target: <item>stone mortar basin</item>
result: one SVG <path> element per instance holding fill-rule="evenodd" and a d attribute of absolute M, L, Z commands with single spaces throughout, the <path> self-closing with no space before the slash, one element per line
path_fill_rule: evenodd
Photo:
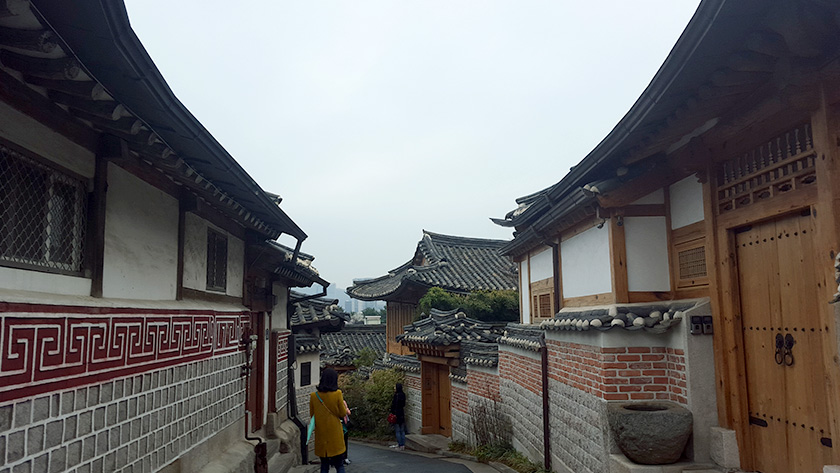
<path fill-rule="evenodd" d="M 693 420 L 691 412 L 681 405 L 667 401 L 651 401 L 649 402 L 616 402 L 608 404 L 608 420 L 617 445 L 624 455 L 634 463 L 655 465 L 675 463 L 680 459 L 692 431 Z"/>

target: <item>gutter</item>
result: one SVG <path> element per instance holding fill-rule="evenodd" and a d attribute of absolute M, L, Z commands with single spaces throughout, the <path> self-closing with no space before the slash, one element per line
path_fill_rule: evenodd
<path fill-rule="evenodd" d="M 308 458 L 307 433 L 308 426 L 304 424 L 298 417 L 297 401 L 294 386 L 294 367 L 296 360 L 295 335 L 292 330 L 289 339 L 289 354 L 287 362 L 287 371 L 290 375 L 287 376 L 287 395 L 288 399 L 287 408 L 287 413 L 289 418 L 298 428 L 300 432 L 301 456 L 303 466 L 308 464 Z M 286 325 L 291 331 L 291 312 L 292 302 L 287 303 Z"/>

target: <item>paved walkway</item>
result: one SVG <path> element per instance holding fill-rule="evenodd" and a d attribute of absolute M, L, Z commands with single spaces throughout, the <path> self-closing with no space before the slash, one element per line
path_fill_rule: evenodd
<path fill-rule="evenodd" d="M 349 449 L 349 457 L 352 463 L 346 466 L 346 473 L 387 473 L 391 472 L 406 473 L 499 473 L 496 469 L 484 464 L 459 459 L 442 457 L 438 455 L 408 451 L 409 450 L 400 451 L 386 447 L 355 442 L 351 441 Z M 311 465 L 306 467 L 308 471 L 319 471 L 318 467 Z"/>

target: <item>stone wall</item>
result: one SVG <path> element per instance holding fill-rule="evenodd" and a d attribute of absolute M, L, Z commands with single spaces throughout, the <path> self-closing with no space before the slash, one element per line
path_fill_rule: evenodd
<path fill-rule="evenodd" d="M 311 385 L 300 388 L 295 388 L 298 411 L 298 418 L 305 423 L 308 423 L 310 415 L 309 410 L 310 395 L 317 389 L 314 385 Z"/>
<path fill-rule="evenodd" d="M 406 395 L 407 402 L 406 409 L 406 416 L 407 428 L 410 433 L 419 433 L 422 426 L 422 409 L 421 378 L 419 373 L 406 372 L 405 376 L 404 391 Z"/>
<path fill-rule="evenodd" d="M 538 353 L 508 346 L 500 346 L 498 368 L 500 379 L 499 387 L 503 413 L 511 420 L 513 436 L 513 446 L 533 461 L 541 462 L 543 457 L 543 437 L 542 398 L 540 357 Z"/>
<path fill-rule="evenodd" d="M 550 378 L 549 383 L 550 405 L 549 412 L 552 465 L 554 472 L 597 473 L 608 471 L 609 435 L 607 430 L 606 401 L 597 396 Z"/>
<path fill-rule="evenodd" d="M 16 471 L 47 472 L 77 471 L 112 472 L 154 471 L 172 462 L 196 445 L 241 418 L 244 413 L 244 378 L 240 377 L 241 353 L 233 353 L 204 360 L 73 389 L 58 391 L 0 406 L 0 460 L 5 453 L 5 465 Z"/>

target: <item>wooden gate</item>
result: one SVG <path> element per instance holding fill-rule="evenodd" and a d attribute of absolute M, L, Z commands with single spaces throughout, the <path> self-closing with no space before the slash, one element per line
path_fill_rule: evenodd
<path fill-rule="evenodd" d="M 447 437 L 451 436 L 451 388 L 448 365 L 429 362 L 422 362 L 421 368 L 422 386 L 422 423 L 421 434 L 439 434 Z"/>
<path fill-rule="evenodd" d="M 822 471 L 822 466 L 830 463 L 831 438 L 822 348 L 828 330 L 819 323 L 819 304 L 827 304 L 820 297 L 813 244 L 814 230 L 810 211 L 734 230 L 737 258 L 747 383 L 749 425 L 756 470 L 765 473 L 817 473 Z"/>

